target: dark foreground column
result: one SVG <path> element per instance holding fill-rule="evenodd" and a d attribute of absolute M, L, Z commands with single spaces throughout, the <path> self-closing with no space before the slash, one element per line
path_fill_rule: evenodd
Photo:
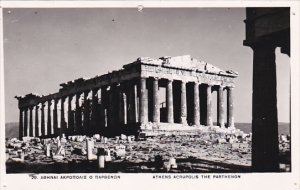
<path fill-rule="evenodd" d="M 224 88 L 223 86 L 219 86 L 218 93 L 218 99 L 217 116 L 217 122 L 220 127 L 224 127 L 225 125 L 225 111 L 224 107 L 225 109 L 224 100 L 224 95 L 223 90 L 224 92 Z"/>
<path fill-rule="evenodd" d="M 253 71 L 253 97 L 252 120 L 252 131 L 253 135 L 252 140 L 252 162 L 253 170 L 257 172 L 279 172 L 279 160 L 278 156 L 279 152 L 278 141 L 278 130 L 277 109 L 276 74 L 275 51 L 275 46 L 269 45 L 266 43 L 253 46 L 252 48 L 254 52 Z"/>
<path fill-rule="evenodd" d="M 194 125 L 200 125 L 200 108 L 199 93 L 199 84 L 196 82 L 194 85 Z"/>
<path fill-rule="evenodd" d="M 170 123 L 174 123 L 174 117 L 173 100 L 173 80 L 168 80 L 167 89 L 166 88 L 167 104 L 167 122 Z"/>
<path fill-rule="evenodd" d="M 212 91 L 211 87 L 213 86 L 209 85 L 207 87 L 207 110 L 206 125 L 209 126 L 213 126 L 212 110 Z"/>
<path fill-rule="evenodd" d="M 159 92 L 158 78 L 154 78 L 153 83 L 153 122 L 159 123 L 160 121 L 160 110 L 159 99 L 159 95 L 158 90 Z"/>
<path fill-rule="evenodd" d="M 140 81 L 140 95 L 139 102 L 140 100 L 139 107 L 140 105 L 139 112 L 140 116 L 139 116 L 141 124 L 142 123 L 147 123 L 148 121 L 148 92 L 146 88 L 146 78 L 141 78 Z"/>

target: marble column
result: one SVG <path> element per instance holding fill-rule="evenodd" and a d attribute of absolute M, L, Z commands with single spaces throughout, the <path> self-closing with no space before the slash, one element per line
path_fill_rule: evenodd
<path fill-rule="evenodd" d="M 167 105 L 167 122 L 170 123 L 174 123 L 174 110 L 173 105 L 174 107 L 173 102 L 173 80 L 168 80 L 166 91 Z"/>
<path fill-rule="evenodd" d="M 195 125 L 199 126 L 200 124 L 200 107 L 199 92 L 199 85 L 196 81 L 196 83 L 194 83 L 194 125 Z"/>
<path fill-rule="evenodd" d="M 69 134 L 73 134 L 74 132 L 74 114 L 72 108 L 72 103 L 73 97 L 74 95 L 72 94 L 68 96 L 68 132 Z"/>
<path fill-rule="evenodd" d="M 51 107 L 52 101 L 50 100 L 48 100 L 48 109 L 47 113 L 48 111 L 47 116 L 47 134 L 48 136 L 52 134 L 52 132 L 51 127 L 52 129 L 51 122 Z"/>
<path fill-rule="evenodd" d="M 59 134 L 58 128 L 58 124 L 57 109 L 58 99 L 54 99 L 54 103 L 53 114 L 53 122 L 54 134 L 57 135 Z"/>
<path fill-rule="evenodd" d="M 234 127 L 234 123 L 233 108 L 233 87 L 228 87 L 227 90 L 227 96 L 228 100 L 227 98 L 228 105 L 227 110 L 228 108 L 227 115 L 227 119 L 228 127 Z"/>
<path fill-rule="evenodd" d="M 217 93 L 218 98 L 217 115 L 217 122 L 220 127 L 225 127 L 225 113 L 224 96 L 224 88 L 223 86 L 219 86 L 218 91 L 218 95 Z"/>
<path fill-rule="evenodd" d="M 21 108 L 19 108 L 20 112 L 19 117 L 19 139 L 21 140 L 23 136 L 24 125 L 23 120 L 24 122 L 23 118 L 24 120 L 23 115 L 23 109 Z"/>
<path fill-rule="evenodd" d="M 99 120 L 100 124 L 100 132 L 103 133 L 107 124 L 106 112 L 107 96 L 107 90 L 106 86 L 102 86 L 104 87 L 101 87 L 101 102 L 99 106 L 99 112 L 100 122 Z"/>
<path fill-rule="evenodd" d="M 212 107 L 212 87 L 211 85 L 207 85 L 207 92 L 206 90 L 207 94 L 206 92 L 207 96 L 207 109 L 206 124 L 208 126 L 213 126 Z"/>
<path fill-rule="evenodd" d="M 159 96 L 159 89 L 158 78 L 154 78 L 153 83 L 153 122 L 158 123 L 160 122 L 160 113 Z"/>
<path fill-rule="evenodd" d="M 123 111 L 124 115 L 123 116 L 124 120 L 124 124 L 128 124 L 128 122 L 127 117 L 128 119 L 127 114 L 128 116 L 127 107 L 127 103 L 128 99 L 126 94 L 124 91 L 122 94 L 123 107 Z"/>
<path fill-rule="evenodd" d="M 125 124 L 126 124 L 126 113 L 125 115 L 126 109 L 126 97 L 124 91 L 123 93 L 123 89 L 122 85 L 120 85 L 119 90 L 118 97 L 119 95 L 119 109 L 118 107 L 119 113 L 119 125 L 122 126 Z"/>
<path fill-rule="evenodd" d="M 82 132 L 82 115 L 80 107 L 79 102 L 81 95 L 81 93 L 77 93 L 75 96 L 76 100 L 75 98 L 75 110 L 76 108 L 75 113 L 75 133 L 79 133 Z"/>
<path fill-rule="evenodd" d="M 38 137 L 40 136 L 39 130 L 40 132 L 40 128 L 39 125 L 40 127 L 39 116 L 39 107 L 37 104 L 35 107 L 35 136 Z"/>
<path fill-rule="evenodd" d="M 129 97 L 128 112 L 128 122 L 131 123 L 136 123 L 137 120 L 136 115 L 136 103 L 135 96 L 136 98 L 135 84 L 133 83 L 129 83 L 128 86 L 129 90 L 128 93 Z"/>
<path fill-rule="evenodd" d="M 252 118 L 252 164 L 254 172 L 279 172 L 279 157 L 278 134 L 278 126 L 277 103 L 277 92 L 275 51 L 275 46 L 269 42 L 262 42 L 262 43 L 253 45 L 252 48 L 254 53 L 253 68 L 253 85 Z"/>
<path fill-rule="evenodd" d="M 62 133 L 66 133 L 67 128 L 65 118 L 65 111 L 64 107 L 65 103 L 64 105 L 65 101 L 65 97 L 62 97 L 60 103 L 61 101 L 61 111 L 60 115 L 61 113 L 61 118 L 60 123 L 61 121 L 60 128 L 61 126 L 60 132 L 60 136 Z"/>
<path fill-rule="evenodd" d="M 84 93 L 84 97 L 83 108 L 84 109 L 83 112 L 84 116 L 83 114 L 83 129 L 85 134 L 91 134 L 89 123 L 90 118 L 89 117 L 90 108 L 89 101 L 87 98 L 89 93 L 89 91 L 85 91 Z"/>
<path fill-rule="evenodd" d="M 111 85 L 110 88 L 110 90 L 108 92 L 108 102 L 109 102 L 107 106 L 107 126 L 109 127 L 108 131 L 112 132 L 112 128 L 114 127 L 115 120 L 114 122 L 114 114 L 117 114 L 115 113 L 114 112 L 114 105 L 115 103 L 113 102 L 117 100 L 114 100 L 115 87 L 116 89 L 115 85 Z"/>
<path fill-rule="evenodd" d="M 181 86 L 181 124 L 187 124 L 187 106 L 186 91 L 186 82 L 184 81 L 182 81 Z"/>
<path fill-rule="evenodd" d="M 25 108 L 24 111 L 24 136 L 28 136 L 28 108 Z"/>
<path fill-rule="evenodd" d="M 92 101 L 91 116 L 91 121 L 90 123 L 93 133 L 96 133 L 97 131 L 97 125 L 96 127 L 97 119 L 97 113 L 98 97 L 98 92 L 99 88 L 97 88 L 92 90 Z"/>
<path fill-rule="evenodd" d="M 43 101 L 41 104 L 41 136 L 45 136 L 46 135 L 45 132 L 46 134 L 45 127 L 45 115 L 44 110 L 45 104 Z"/>
<path fill-rule="evenodd" d="M 33 111 L 32 113 L 33 107 L 29 107 L 29 136 L 33 137 L 34 136 L 33 131 Z"/>
<path fill-rule="evenodd" d="M 140 116 L 139 116 L 141 124 L 142 123 L 147 123 L 148 121 L 148 92 L 146 88 L 146 78 L 141 78 L 140 81 L 140 86 L 139 84 L 140 90 L 140 95 L 139 102 L 140 100 L 139 107 L 140 105 L 139 112 Z"/>

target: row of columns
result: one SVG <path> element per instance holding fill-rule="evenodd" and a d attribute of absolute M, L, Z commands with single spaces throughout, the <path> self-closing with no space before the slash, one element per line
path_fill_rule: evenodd
<path fill-rule="evenodd" d="M 138 123 L 146 123 L 150 121 L 157 123 L 161 122 L 159 87 L 159 79 L 154 77 L 151 81 L 146 78 L 140 78 L 139 81 L 132 81 L 125 84 L 116 84 L 102 87 L 56 99 L 47 101 L 31 107 L 20 110 L 20 137 L 25 136 L 44 136 L 59 135 L 63 133 L 72 134 L 82 134 L 95 132 L 105 128 L 110 128 L 109 131 L 120 131 L 120 126 Z M 167 80 L 166 89 L 166 123 L 174 123 L 174 103 L 173 80 Z M 187 83 L 181 80 L 180 93 L 180 123 L 187 124 Z M 194 83 L 193 115 L 193 125 L 200 125 L 200 93 L 199 91 L 200 83 Z M 225 126 L 225 109 L 223 92 L 225 87 L 219 85 L 218 92 L 218 116 L 217 121 L 219 126 Z M 212 111 L 212 85 L 206 85 L 206 118 L 205 125 L 209 126 L 213 126 Z M 226 87 L 227 91 L 227 122 L 228 126 L 233 126 L 233 104 L 232 87 Z M 33 122 L 33 109 L 34 111 L 35 119 Z M 149 81 L 152 82 L 149 88 Z M 67 107 L 64 106 L 67 101 Z M 35 127 L 35 133 L 32 132 Z"/>
<path fill-rule="evenodd" d="M 148 122 L 148 95 L 146 87 L 146 78 L 140 78 L 140 122 L 144 123 Z M 167 80 L 166 92 L 167 118 L 167 123 L 174 123 L 174 119 L 173 86 L 173 80 Z M 225 127 L 225 108 L 224 101 L 225 103 L 223 92 L 226 88 L 222 86 L 218 86 L 218 96 L 217 119 L 218 126 Z M 159 89 L 158 78 L 154 78 L 153 81 L 153 122 L 160 123 L 160 118 Z M 180 123 L 185 124 L 187 123 L 187 99 L 186 82 L 182 81 L 181 84 L 181 92 Z M 200 83 L 194 83 L 194 101 L 193 99 L 194 112 L 193 125 L 200 125 L 200 110 L 199 87 Z M 206 100 L 206 126 L 213 126 L 212 107 L 212 85 L 207 85 L 207 89 L 206 93 L 207 95 Z M 229 127 L 234 126 L 233 107 L 233 87 L 226 87 L 227 91 L 227 105 L 228 103 L 227 112 L 227 123 Z"/>

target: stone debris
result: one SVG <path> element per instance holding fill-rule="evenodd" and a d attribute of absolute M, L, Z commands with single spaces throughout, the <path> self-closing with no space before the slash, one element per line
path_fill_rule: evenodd
<path fill-rule="evenodd" d="M 109 169 L 110 163 L 123 164 L 125 165 L 119 169 L 124 172 L 153 172 L 157 171 L 162 172 L 190 172 L 212 170 L 216 169 L 214 164 L 208 164 L 202 163 L 202 159 L 212 163 L 222 163 L 232 165 L 237 165 L 250 168 L 251 162 L 251 142 L 252 134 L 246 134 L 241 131 L 233 129 L 228 130 L 213 128 L 209 128 L 204 131 L 196 133 L 195 132 L 169 135 L 148 136 L 144 133 L 140 133 L 137 137 L 131 136 L 121 135 L 117 138 L 109 138 L 98 135 L 93 135 L 92 137 L 82 136 L 73 136 L 57 138 L 40 139 L 36 138 L 23 138 L 21 141 L 15 138 L 6 141 L 6 159 L 8 163 L 20 162 L 26 164 L 33 163 L 44 164 L 56 162 L 70 164 L 78 164 L 85 161 L 96 162 L 98 169 Z M 286 135 L 279 135 L 279 146 L 281 154 L 286 155 L 290 154 L 290 137 Z M 286 162 L 287 169 L 290 166 Z"/>

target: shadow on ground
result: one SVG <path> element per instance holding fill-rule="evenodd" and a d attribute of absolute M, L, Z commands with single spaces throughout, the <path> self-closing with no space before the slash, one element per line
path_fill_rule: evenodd
<path fill-rule="evenodd" d="M 155 162 L 140 162 L 138 163 L 126 161 L 107 162 L 104 169 L 98 169 L 97 165 L 97 161 L 89 161 L 85 160 L 80 162 L 74 160 L 68 163 L 62 162 L 56 162 L 47 164 L 27 163 L 14 162 L 8 161 L 6 164 L 6 172 L 11 174 L 16 173 L 167 173 L 165 172 L 174 173 L 238 173 L 251 172 L 250 167 L 232 164 L 218 162 L 201 159 L 190 158 L 178 159 L 177 160 L 178 167 L 169 170 L 164 169 Z"/>

